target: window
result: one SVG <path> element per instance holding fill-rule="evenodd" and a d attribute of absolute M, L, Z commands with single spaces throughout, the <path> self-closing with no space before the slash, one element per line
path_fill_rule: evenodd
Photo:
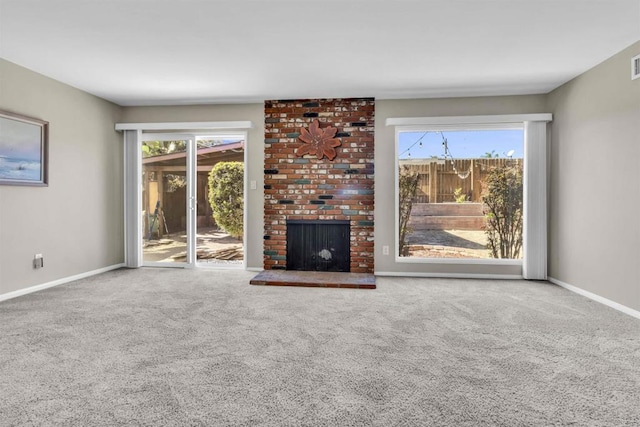
<path fill-rule="evenodd" d="M 386 119 L 386 126 L 395 126 L 396 174 L 395 184 L 396 192 L 395 216 L 396 262 L 405 263 L 457 264 L 464 267 L 465 277 L 476 274 L 484 278 L 499 266 L 521 265 L 523 279 L 546 280 L 547 254 L 547 123 L 553 121 L 550 113 L 479 116 L 411 117 Z M 490 250 L 488 258 L 482 241 L 469 243 L 465 237 L 449 233 L 444 235 L 455 242 L 473 247 L 478 252 L 461 254 L 462 244 L 432 245 L 425 239 L 417 240 L 427 251 L 407 256 L 406 248 L 400 246 L 401 238 L 414 238 L 404 226 L 418 224 L 419 208 L 409 211 L 406 205 L 401 204 L 401 199 L 430 205 L 449 204 L 458 209 L 458 217 L 482 217 L 473 221 L 484 221 L 485 238 L 490 247 L 490 239 L 497 239 L 498 256 Z M 519 252 L 501 252 L 501 245 L 520 241 L 520 237 L 499 234 L 491 235 L 487 224 L 492 215 L 498 216 L 497 212 L 503 212 L 499 220 L 522 220 L 521 242 Z M 400 185 L 401 173 L 404 167 L 416 162 L 415 158 L 425 158 L 433 161 L 428 168 L 434 168 L 426 191 L 418 188 L 420 177 L 413 183 Z M 493 211 L 483 197 L 483 191 L 490 194 L 491 172 L 494 168 L 509 176 L 498 176 L 497 184 L 506 183 L 502 193 L 494 189 L 495 195 L 505 194 L 512 204 L 500 204 L 503 210 Z M 482 214 L 473 211 L 473 207 L 461 208 L 455 206 L 475 203 L 482 206 Z M 437 274 L 439 267 L 425 267 L 424 274 Z M 421 141 L 423 147 L 428 139 L 432 151 L 419 152 Z M 449 217 L 448 212 L 436 211 L 433 217 Z M 425 209 L 446 209 L 442 206 L 429 206 Z M 456 254 L 451 254 L 444 254 L 448 247 Z M 446 176 L 438 176 L 438 166 Z M 440 226 L 454 230 L 462 227 Z M 488 264 L 474 268 L 473 264 Z M 520 235 L 519 226 L 514 229 Z"/>
<path fill-rule="evenodd" d="M 447 127 L 399 128 L 397 134 L 398 236 L 396 249 L 399 259 L 443 258 L 450 259 L 521 259 L 523 226 L 523 175 L 524 143 L 523 126 L 490 125 L 479 128 L 467 127 Z"/>

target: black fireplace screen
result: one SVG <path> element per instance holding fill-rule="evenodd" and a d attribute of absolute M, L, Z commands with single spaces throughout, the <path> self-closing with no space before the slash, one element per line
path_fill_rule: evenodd
<path fill-rule="evenodd" d="M 287 270 L 312 271 L 325 271 L 350 272 L 350 230 L 349 221 L 293 221 L 287 221 Z"/>

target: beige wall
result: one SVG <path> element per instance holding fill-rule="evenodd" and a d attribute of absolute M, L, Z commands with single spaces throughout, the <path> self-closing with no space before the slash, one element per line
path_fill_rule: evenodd
<path fill-rule="evenodd" d="M 121 122 L 126 123 L 171 122 L 216 121 L 253 121 L 254 128 L 248 130 L 247 152 L 248 160 L 247 169 L 248 175 L 247 179 L 256 181 L 256 190 L 249 190 L 247 201 L 247 210 L 248 214 L 246 236 L 246 248 L 247 268 L 254 269 L 262 269 L 263 263 L 263 240 L 264 228 L 263 224 L 264 210 L 264 111 L 264 104 L 237 104 L 233 105 L 162 106 L 158 107 L 125 107 Z"/>
<path fill-rule="evenodd" d="M 396 262 L 393 250 L 395 243 L 395 206 L 393 201 L 395 192 L 394 172 L 395 168 L 395 127 L 385 125 L 386 118 L 395 117 L 417 117 L 512 114 L 546 113 L 545 95 L 484 97 L 464 98 L 405 100 L 380 100 L 376 102 L 375 155 L 376 178 L 375 183 L 375 272 L 442 274 L 522 275 L 521 266 L 503 266 L 475 265 L 471 268 L 451 264 L 401 263 Z M 382 255 L 382 245 L 390 245 L 390 255 Z"/>
<path fill-rule="evenodd" d="M 630 80 L 630 59 L 640 53 L 640 41 L 550 93 L 547 108 L 555 115 L 552 127 L 549 244 L 549 275 L 558 280 L 606 298 L 636 310 L 640 310 L 640 80 Z"/>
<path fill-rule="evenodd" d="M 0 186 L 0 295 L 75 275 L 118 264 L 123 262 L 123 219 L 122 138 L 114 129 L 114 125 L 119 119 L 120 107 L 6 61 L 0 59 L 0 109 L 45 120 L 50 123 L 49 162 L 49 187 Z M 38 270 L 32 269 L 32 260 L 35 253 L 43 253 L 45 267 Z"/>

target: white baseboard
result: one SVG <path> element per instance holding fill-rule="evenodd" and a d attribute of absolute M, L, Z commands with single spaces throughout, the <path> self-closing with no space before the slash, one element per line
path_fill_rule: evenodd
<path fill-rule="evenodd" d="M 247 266 L 246 271 L 257 272 L 261 272 L 265 269 L 262 268 L 256 267 L 248 267 Z"/>
<path fill-rule="evenodd" d="M 472 279 L 498 279 L 519 280 L 523 279 L 522 275 L 508 275 L 486 274 L 472 274 L 468 273 L 464 274 L 456 273 L 436 273 L 414 272 L 393 272 L 375 271 L 373 275 L 384 277 L 384 276 L 391 277 L 405 277 L 428 278 L 449 278 Z"/>
<path fill-rule="evenodd" d="M 87 272 L 53 281 L 38 285 L 33 286 L 4 294 L 0 294 L 0 301 L 2 301 L 14 298 L 49 288 L 70 282 L 92 276 L 113 270 L 120 268 L 125 267 L 124 263 L 102 268 Z"/>
<path fill-rule="evenodd" d="M 547 280 L 570 291 L 586 297 L 590 299 L 603 304 L 636 318 L 640 319 L 640 311 L 638 311 L 598 295 L 566 283 L 554 278 L 550 277 Z"/>

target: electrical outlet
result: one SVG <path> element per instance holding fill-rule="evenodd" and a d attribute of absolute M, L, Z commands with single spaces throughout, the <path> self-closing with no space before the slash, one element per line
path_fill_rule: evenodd
<path fill-rule="evenodd" d="M 383 255 L 389 255 L 389 246 L 387 245 L 383 245 L 382 249 Z"/>
<path fill-rule="evenodd" d="M 42 268 L 44 265 L 43 255 L 41 254 L 36 254 L 34 255 L 33 264 L 33 268 L 36 269 Z"/>
<path fill-rule="evenodd" d="M 257 189 L 257 185 L 256 180 L 251 180 L 250 183 L 250 189 L 253 190 Z"/>

